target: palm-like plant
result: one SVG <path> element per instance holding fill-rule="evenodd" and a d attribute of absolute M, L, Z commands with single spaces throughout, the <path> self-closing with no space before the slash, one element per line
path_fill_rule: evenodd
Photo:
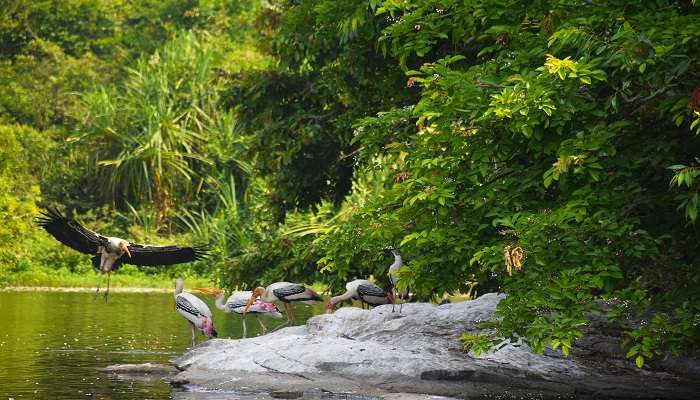
<path fill-rule="evenodd" d="M 150 201 L 156 204 L 158 225 L 166 219 L 175 196 L 189 198 L 199 186 L 194 172 L 211 163 L 201 150 L 210 130 L 217 129 L 214 114 L 218 96 L 212 85 L 212 70 L 218 55 L 212 48 L 198 41 L 193 33 L 179 35 L 162 49 L 148 58 L 141 58 L 133 69 L 128 69 L 128 78 L 122 91 L 104 88 L 83 97 L 88 114 L 83 121 L 83 133 L 79 139 L 91 147 L 90 163 L 97 176 L 95 184 L 105 199 L 121 205 L 125 201 Z"/>

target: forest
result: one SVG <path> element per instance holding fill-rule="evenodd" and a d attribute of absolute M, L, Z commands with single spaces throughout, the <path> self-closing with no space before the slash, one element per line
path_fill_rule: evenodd
<path fill-rule="evenodd" d="M 187 277 L 229 288 L 249 288 L 281 280 L 316 284 L 337 292 L 351 279 L 371 277 L 386 284 L 389 258 L 383 250 L 388 244 L 400 248 L 406 264 L 398 282 L 422 301 L 495 292 L 508 295 L 498 306 L 498 320 L 484 322 L 492 334 L 461 337 L 465 347 L 480 351 L 522 338 L 538 352 L 549 346 L 567 355 L 594 315 L 605 315 L 624 326 L 626 353 L 640 368 L 660 353 L 700 350 L 700 239 L 697 226 L 700 195 L 700 5 L 696 0 L 639 2 L 555 0 L 344 0 L 7 0 L 0 15 L 0 286 L 92 285 L 96 275 L 86 257 L 59 244 L 35 224 L 40 211 L 54 206 L 95 230 L 149 243 L 208 244 L 209 256 L 204 260 L 169 268 L 124 266 L 115 275 L 125 285 L 170 287 L 175 277 Z"/>

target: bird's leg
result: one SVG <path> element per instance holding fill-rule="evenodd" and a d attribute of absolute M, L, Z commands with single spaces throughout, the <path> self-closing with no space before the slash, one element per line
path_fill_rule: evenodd
<path fill-rule="evenodd" d="M 260 318 L 258 317 L 256 317 L 256 318 L 260 325 L 262 329 L 262 333 L 264 336 L 267 332 L 267 329 Z"/>
<path fill-rule="evenodd" d="M 287 321 L 284 323 L 275 328 L 273 331 L 275 331 L 283 327 L 288 326 L 289 326 L 292 320 L 291 317 L 291 308 L 289 304 L 289 303 L 284 302 L 285 312 L 287 316 Z"/>
<path fill-rule="evenodd" d="M 396 300 L 395 301 L 396 297 L 397 299 L 396 294 L 394 290 L 392 286 L 392 296 L 394 299 L 394 301 L 392 303 L 392 313 L 396 312 L 395 311 L 395 306 Z"/>
<path fill-rule="evenodd" d="M 193 349 L 196 345 L 196 333 L 194 324 L 191 323 L 191 328 L 192 335 L 191 337 L 192 347 Z"/>
<path fill-rule="evenodd" d="M 107 288 L 104 295 L 104 301 L 107 302 L 108 298 L 110 285 L 111 277 L 111 270 L 107 272 L 108 275 Z"/>
<path fill-rule="evenodd" d="M 292 325 L 294 324 L 295 316 L 294 317 L 293 307 L 290 303 L 289 305 L 289 315 L 290 323 L 288 324 Z"/>
<path fill-rule="evenodd" d="M 247 321 L 246 317 L 243 317 L 242 319 L 243 333 L 242 337 L 244 340 L 247 336 Z"/>
<path fill-rule="evenodd" d="M 97 287 L 95 292 L 93 300 L 95 300 L 97 297 L 99 293 L 101 281 L 102 281 L 103 273 L 100 269 L 99 275 Z"/>
<path fill-rule="evenodd" d="M 287 325 L 291 324 L 292 320 L 292 316 L 291 305 L 288 303 L 284 303 L 285 311 L 285 312 L 287 316 L 287 320 L 286 325 Z"/>

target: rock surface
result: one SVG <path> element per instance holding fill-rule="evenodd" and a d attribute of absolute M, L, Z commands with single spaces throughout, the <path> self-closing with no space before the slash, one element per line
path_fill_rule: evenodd
<path fill-rule="evenodd" d="M 177 373 L 178 371 L 175 367 L 168 365 L 149 363 L 143 363 L 139 364 L 117 364 L 98 369 L 101 372 L 109 373 L 132 374 L 143 374 L 166 375 L 171 375 Z"/>
<path fill-rule="evenodd" d="M 98 369 L 98 371 L 109 374 L 119 379 L 125 380 L 138 381 L 169 380 L 178 373 L 177 369 L 171 365 L 167 365 L 150 363 L 143 363 L 139 364 L 117 364 Z"/>
<path fill-rule="evenodd" d="M 308 320 L 305 326 L 290 327 L 264 336 L 240 340 L 209 340 L 172 362 L 182 371 L 174 378 L 175 382 L 192 384 L 216 390 L 258 390 L 325 391 L 387 396 L 399 392 L 460 397 L 491 396 L 499 398 L 575 398 L 579 399 L 624 398 L 650 399 L 654 398 L 695 399 L 700 388 L 697 379 L 679 377 L 666 372 L 651 372 L 636 369 L 622 359 L 609 364 L 598 358 L 592 364 L 583 354 L 594 353 L 595 348 L 575 352 L 571 358 L 562 358 L 556 351 L 537 356 L 526 345 L 508 344 L 494 352 L 477 358 L 463 352 L 458 337 L 465 332 L 478 332 L 477 323 L 491 318 L 500 297 L 494 294 L 486 294 L 475 300 L 441 305 L 415 303 L 403 304 L 403 314 L 391 313 L 391 306 L 380 306 L 370 311 L 352 307 L 341 308 L 333 314 L 317 316 Z M 606 341 L 592 340 L 591 347 Z"/>

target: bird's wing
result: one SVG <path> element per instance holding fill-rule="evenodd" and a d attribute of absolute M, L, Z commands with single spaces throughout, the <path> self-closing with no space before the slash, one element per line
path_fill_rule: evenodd
<path fill-rule="evenodd" d="M 132 256 L 124 253 L 120 259 L 125 263 L 144 266 L 148 266 L 169 265 L 188 262 L 203 259 L 206 255 L 206 250 L 205 246 L 193 247 L 165 246 L 154 246 L 131 243 L 127 246 Z"/>
<path fill-rule="evenodd" d="M 206 317 L 211 317 L 212 315 L 210 310 L 206 304 L 202 300 L 195 296 L 189 293 L 181 293 L 176 296 L 176 308 L 183 313 L 183 312 L 195 318 L 195 320 L 188 318 L 191 322 L 196 322 L 196 318 L 201 316 Z"/>
<path fill-rule="evenodd" d="M 42 216 L 36 219 L 37 223 L 60 242 L 78 251 L 88 254 L 93 254 L 97 253 L 98 247 L 108 242 L 106 237 L 83 227 L 83 226 L 73 219 L 69 219 L 61 214 L 58 210 L 49 208 L 46 212 L 42 212 Z"/>
<path fill-rule="evenodd" d="M 358 286 L 357 291 L 360 296 L 386 297 L 387 293 L 384 290 L 377 286 L 372 284 L 362 284 Z"/>
<path fill-rule="evenodd" d="M 307 290 L 304 286 L 296 284 L 290 284 L 273 290 L 273 294 L 279 299 L 281 300 L 287 297 L 303 293 Z"/>
<path fill-rule="evenodd" d="M 236 291 L 230 295 L 226 301 L 225 306 L 230 312 L 241 313 L 246 306 L 248 301 L 252 295 L 252 291 Z"/>

